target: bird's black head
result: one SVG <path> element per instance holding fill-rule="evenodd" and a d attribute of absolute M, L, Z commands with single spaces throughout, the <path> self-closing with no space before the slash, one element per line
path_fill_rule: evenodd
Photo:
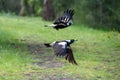
<path fill-rule="evenodd" d="M 74 42 L 78 40 L 73 39 L 69 40 L 71 41 L 70 44 L 74 43 Z"/>
<path fill-rule="evenodd" d="M 68 26 L 72 25 L 72 23 L 70 22 L 68 22 L 67 25 Z"/>

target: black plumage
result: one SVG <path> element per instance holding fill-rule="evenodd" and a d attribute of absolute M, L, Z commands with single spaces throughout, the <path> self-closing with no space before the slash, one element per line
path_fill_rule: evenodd
<path fill-rule="evenodd" d="M 53 24 L 49 25 L 44 25 L 47 27 L 48 26 L 52 27 L 57 30 L 62 29 L 68 27 L 72 24 L 72 18 L 74 14 L 74 10 L 72 9 L 66 9 L 68 10 L 64 11 L 63 15 L 56 19 Z"/>
<path fill-rule="evenodd" d="M 74 64 L 78 65 L 77 64 L 74 58 L 72 50 L 70 44 L 74 43 L 76 40 L 72 39 L 70 40 L 65 40 L 59 41 L 55 41 L 51 43 L 44 43 L 45 46 L 49 47 L 53 47 L 54 52 L 56 56 L 65 56 L 65 59 L 69 61 L 70 63 Z"/>

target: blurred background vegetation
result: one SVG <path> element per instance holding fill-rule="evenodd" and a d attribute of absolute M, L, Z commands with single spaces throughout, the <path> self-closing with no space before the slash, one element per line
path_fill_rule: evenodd
<path fill-rule="evenodd" d="M 75 9 L 75 13 L 74 20 L 75 24 L 83 24 L 88 25 L 93 28 L 99 29 L 112 30 L 120 31 L 120 0 L 0 0 L 0 13 L 2 14 L 6 13 L 8 14 L 12 14 L 22 16 L 40 16 L 45 20 L 49 21 L 53 20 L 61 14 L 62 14 L 62 12 L 68 8 L 72 8 Z"/>

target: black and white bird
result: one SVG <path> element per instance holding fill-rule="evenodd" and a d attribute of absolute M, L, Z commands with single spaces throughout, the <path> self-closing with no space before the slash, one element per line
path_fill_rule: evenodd
<path fill-rule="evenodd" d="M 78 65 L 77 64 L 77 63 L 74 58 L 74 57 L 70 44 L 74 43 L 74 42 L 78 40 L 70 39 L 72 40 L 65 40 L 59 41 L 55 41 L 51 43 L 44 43 L 45 46 L 49 47 L 53 47 L 54 52 L 56 56 L 64 56 L 66 60 L 68 60 L 70 63 Z"/>
<path fill-rule="evenodd" d="M 62 29 L 68 27 L 72 24 L 73 24 L 72 19 L 74 14 L 74 10 L 72 9 L 66 9 L 68 10 L 64 11 L 63 15 L 55 20 L 53 24 L 49 25 L 45 25 L 45 27 L 50 26 L 48 27 L 52 27 L 57 30 Z"/>

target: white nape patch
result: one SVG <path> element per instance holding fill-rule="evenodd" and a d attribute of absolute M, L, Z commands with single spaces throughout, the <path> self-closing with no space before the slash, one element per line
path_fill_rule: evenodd
<path fill-rule="evenodd" d="M 61 48 L 65 48 L 67 43 L 65 42 L 59 42 L 61 43 L 57 43 L 63 47 Z"/>
<path fill-rule="evenodd" d="M 64 40 L 67 41 L 69 43 L 72 41 L 70 40 Z"/>
<path fill-rule="evenodd" d="M 54 24 L 52 24 L 48 26 L 52 27 L 55 27 L 57 25 Z"/>
<path fill-rule="evenodd" d="M 54 42 L 49 45 L 53 46 L 56 42 L 55 40 Z"/>

